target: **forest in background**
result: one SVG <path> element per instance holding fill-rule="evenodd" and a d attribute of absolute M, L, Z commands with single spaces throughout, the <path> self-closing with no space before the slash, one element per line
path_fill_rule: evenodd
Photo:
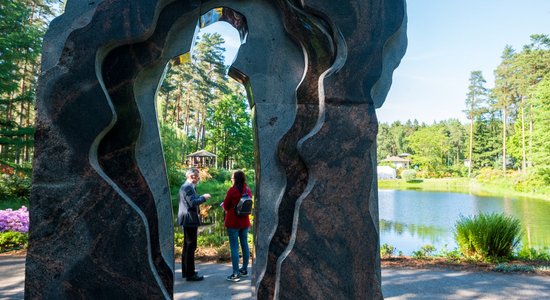
<path fill-rule="evenodd" d="M 462 124 L 457 120 L 447 120 L 429 124 L 420 124 L 415 121 L 380 124 L 378 140 L 378 160 L 405 152 L 412 154 L 412 163 L 419 177 L 435 177 L 508 178 L 522 189 L 550 186 L 550 79 L 548 74 L 550 67 L 550 43 L 548 35 L 531 35 L 531 42 L 518 51 L 507 45 L 503 51 L 500 64 L 495 71 L 495 88 L 488 89 L 482 73 L 476 70 L 471 73 L 469 88 L 466 92 L 464 113 L 468 116 L 469 124 Z M 159 123 L 170 182 L 175 184 L 182 181 L 181 173 L 186 154 L 202 149 L 218 154 L 218 166 L 222 168 L 254 168 L 254 162 L 251 119 L 245 92 L 238 83 L 228 79 L 223 57 L 222 37 L 216 34 L 201 36 L 192 53 L 180 57 L 169 64 L 165 79 L 160 87 L 157 97 Z M 42 39 L 50 20 L 59 15 L 64 0 L 13 0 L 0 2 L 0 168 L 3 175 L 0 193 L 28 197 L 32 161 L 37 79 L 40 71 L 40 56 Z"/>
<path fill-rule="evenodd" d="M 165 78 L 160 87 L 157 97 L 157 109 L 165 159 L 171 184 L 177 185 L 184 181 L 182 170 L 186 167 L 185 162 L 186 155 L 199 150 L 204 149 L 217 155 L 217 167 L 225 169 L 254 169 L 254 149 L 252 125 L 250 110 L 245 89 L 241 84 L 228 77 L 228 66 L 224 65 L 225 57 L 224 40 L 220 34 L 216 33 L 210 34 L 206 33 L 200 36 L 192 51 L 176 58 L 169 63 Z"/>
<path fill-rule="evenodd" d="M 441 121 L 430 124 L 420 124 L 415 120 L 402 123 L 398 121 L 391 124 L 383 123 L 379 124 L 378 142 L 378 155 L 379 163 L 384 164 L 383 160 L 388 157 L 404 153 L 412 154 L 411 159 L 412 168 L 417 169 L 417 176 L 425 178 L 458 177 L 477 177 L 484 180 L 491 180 L 504 177 L 512 180 L 518 189 L 526 191 L 539 189 L 550 186 L 550 39 L 548 35 L 536 34 L 530 36 L 530 43 L 518 51 L 507 45 L 502 54 L 500 63 L 494 71 L 495 79 L 494 88 L 490 89 L 486 87 L 486 81 L 480 71 L 471 71 L 468 90 L 465 96 L 465 113 L 469 121 L 466 125 L 455 119 Z"/>
<path fill-rule="evenodd" d="M 0 2 L 0 166 L 4 173 L 19 170 L 30 174 L 34 142 L 36 90 L 37 79 L 40 71 L 40 56 L 43 38 L 50 20 L 61 12 L 54 7 L 59 7 L 57 0 L 10 0 Z"/>

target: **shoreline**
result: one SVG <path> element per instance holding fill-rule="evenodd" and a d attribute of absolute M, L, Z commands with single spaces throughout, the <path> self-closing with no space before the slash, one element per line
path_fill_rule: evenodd
<path fill-rule="evenodd" d="M 412 182 L 408 182 L 403 179 L 378 179 L 378 190 L 411 190 L 422 191 L 445 192 L 468 194 L 485 197 L 491 196 L 498 197 L 512 197 L 521 199 L 524 198 L 540 200 L 546 201 L 550 201 L 550 195 L 541 193 L 531 193 L 521 192 L 511 189 L 507 189 L 487 183 L 480 183 L 474 179 L 460 178 L 439 178 L 417 179 Z"/>

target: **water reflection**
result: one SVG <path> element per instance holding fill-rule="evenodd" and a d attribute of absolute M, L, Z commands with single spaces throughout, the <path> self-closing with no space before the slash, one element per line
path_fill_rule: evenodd
<path fill-rule="evenodd" d="M 380 230 L 381 244 L 386 243 L 395 247 L 406 255 L 410 255 L 414 251 L 427 244 L 433 245 L 440 251 L 446 244 L 448 249 L 453 249 L 456 245 L 453 235 L 454 224 L 460 215 L 469 216 L 484 213 L 503 212 L 521 219 L 524 229 L 523 245 L 540 249 L 544 247 L 550 247 L 550 202 L 540 200 L 474 196 L 476 195 L 445 192 L 428 192 L 404 190 L 379 190 Z"/>

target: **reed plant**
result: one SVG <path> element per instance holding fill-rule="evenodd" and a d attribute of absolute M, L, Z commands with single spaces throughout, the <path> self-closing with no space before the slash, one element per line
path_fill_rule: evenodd
<path fill-rule="evenodd" d="M 477 260 L 490 261 L 497 261 L 502 259 L 511 257 L 515 248 L 521 240 L 522 233 L 520 221 L 516 218 L 499 213 L 485 214 L 482 213 L 473 217 L 467 217 L 461 216 L 455 225 L 455 238 L 460 250 L 466 257 Z"/>

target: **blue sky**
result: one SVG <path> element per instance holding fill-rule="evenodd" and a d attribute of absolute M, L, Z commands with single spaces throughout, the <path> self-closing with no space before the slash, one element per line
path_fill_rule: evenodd
<path fill-rule="evenodd" d="M 461 0 L 457 1 L 443 0 L 408 0 L 407 4 L 408 20 L 408 49 L 400 65 L 394 73 L 392 86 L 385 103 L 377 112 L 379 121 L 390 123 L 397 120 L 404 121 L 412 119 L 427 123 L 453 118 L 466 122 L 463 110 L 470 72 L 480 70 L 487 81 L 487 87 L 491 88 L 494 84 L 493 71 L 500 62 L 500 57 L 504 48 L 507 44 L 520 51 L 523 46 L 529 43 L 531 34 L 550 34 L 550 0 Z M 233 56 L 239 43 L 235 30 L 228 30 L 229 25 L 219 22 L 200 31 L 219 31 L 227 41 L 228 56 Z"/>

